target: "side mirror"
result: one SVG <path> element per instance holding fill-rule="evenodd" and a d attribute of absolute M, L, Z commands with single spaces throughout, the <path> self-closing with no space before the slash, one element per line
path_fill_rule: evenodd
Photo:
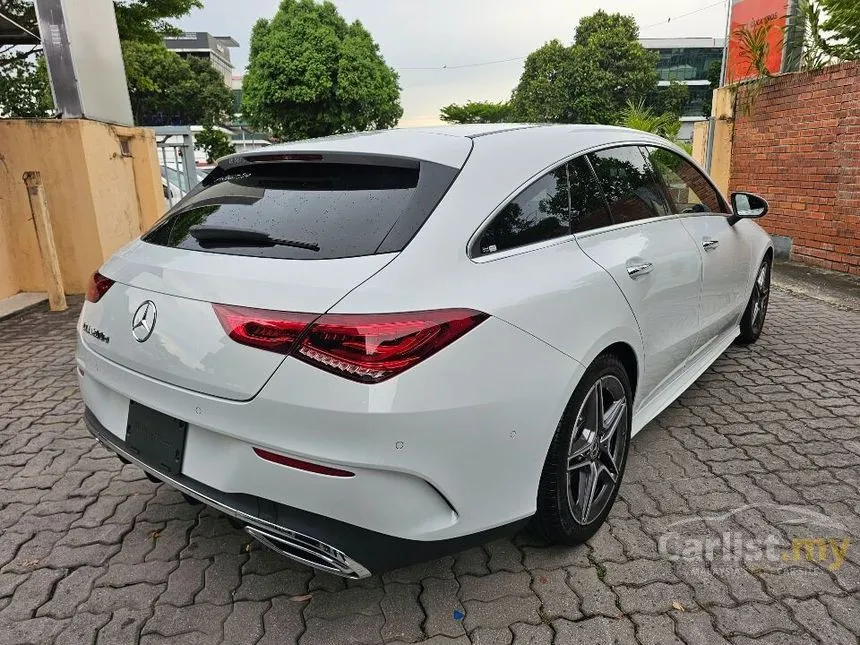
<path fill-rule="evenodd" d="M 746 218 L 750 219 L 763 217 L 768 212 L 769 208 L 768 202 L 764 198 L 751 193 L 735 192 L 731 194 L 731 202 L 733 214 L 731 218 L 731 224 L 736 223 L 739 219 Z"/>

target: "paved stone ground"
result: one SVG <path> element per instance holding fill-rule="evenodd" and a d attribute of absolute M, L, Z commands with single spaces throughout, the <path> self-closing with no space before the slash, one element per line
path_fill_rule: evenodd
<path fill-rule="evenodd" d="M 0 324 L 0 643 L 299 643 L 429 642 L 434 643 L 637 643 L 641 644 L 857 643 L 860 632 L 860 321 L 860 314 L 776 291 L 764 336 L 755 347 L 730 349 L 684 396 L 634 439 L 623 489 L 607 524 L 587 546 L 565 549 L 543 548 L 527 534 L 494 542 L 453 556 L 355 583 L 312 572 L 258 548 L 216 513 L 186 504 L 176 492 L 152 483 L 96 445 L 81 423 L 82 408 L 73 377 L 73 325 L 80 302 L 60 316 L 37 310 Z M 739 559 L 722 557 L 729 550 L 713 546 L 727 534 L 744 548 Z M 776 544 L 772 553 L 754 549 Z"/>

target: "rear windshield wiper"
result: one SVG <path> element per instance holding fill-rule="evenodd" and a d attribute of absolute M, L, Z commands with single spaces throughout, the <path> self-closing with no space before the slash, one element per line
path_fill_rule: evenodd
<path fill-rule="evenodd" d="M 189 234 L 202 244 L 220 244 L 242 246 L 286 246 L 305 249 L 317 252 L 321 249 L 318 244 L 300 241 L 296 241 L 273 237 L 264 232 L 241 228 L 196 225 L 189 228 Z"/>

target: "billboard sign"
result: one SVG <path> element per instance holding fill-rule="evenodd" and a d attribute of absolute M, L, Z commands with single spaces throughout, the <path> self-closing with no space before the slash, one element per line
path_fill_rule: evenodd
<path fill-rule="evenodd" d="M 789 9 L 789 0 L 733 0 L 731 10 L 727 67 L 725 81 L 728 84 L 745 80 L 760 75 L 751 59 L 749 43 L 745 43 L 744 34 L 739 32 L 744 31 L 748 39 L 757 40 L 763 46 L 766 41 L 767 53 L 764 62 L 767 69 L 772 75 L 781 72 L 783 53 L 783 34 Z"/>

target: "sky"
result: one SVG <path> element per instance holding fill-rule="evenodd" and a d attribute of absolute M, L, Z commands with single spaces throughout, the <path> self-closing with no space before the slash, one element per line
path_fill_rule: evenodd
<path fill-rule="evenodd" d="M 633 15 L 640 26 L 642 37 L 723 37 L 725 33 L 725 2 L 720 0 L 334 0 L 335 4 L 346 21 L 360 20 L 378 42 L 383 58 L 399 72 L 403 113 L 400 126 L 439 124 L 439 108 L 452 103 L 463 103 L 469 100 L 507 100 L 521 75 L 524 56 L 555 37 L 569 45 L 579 19 L 600 9 Z M 204 0 L 204 5 L 175 23 L 185 31 L 207 31 L 215 35 L 232 36 L 241 46 L 230 50 L 236 73 L 241 73 L 247 63 L 249 39 L 252 26 L 259 17 L 271 18 L 277 10 L 278 0 Z M 478 65 L 474 64 L 509 59 L 518 59 L 496 64 Z M 473 65 L 454 69 L 458 65 Z"/>

